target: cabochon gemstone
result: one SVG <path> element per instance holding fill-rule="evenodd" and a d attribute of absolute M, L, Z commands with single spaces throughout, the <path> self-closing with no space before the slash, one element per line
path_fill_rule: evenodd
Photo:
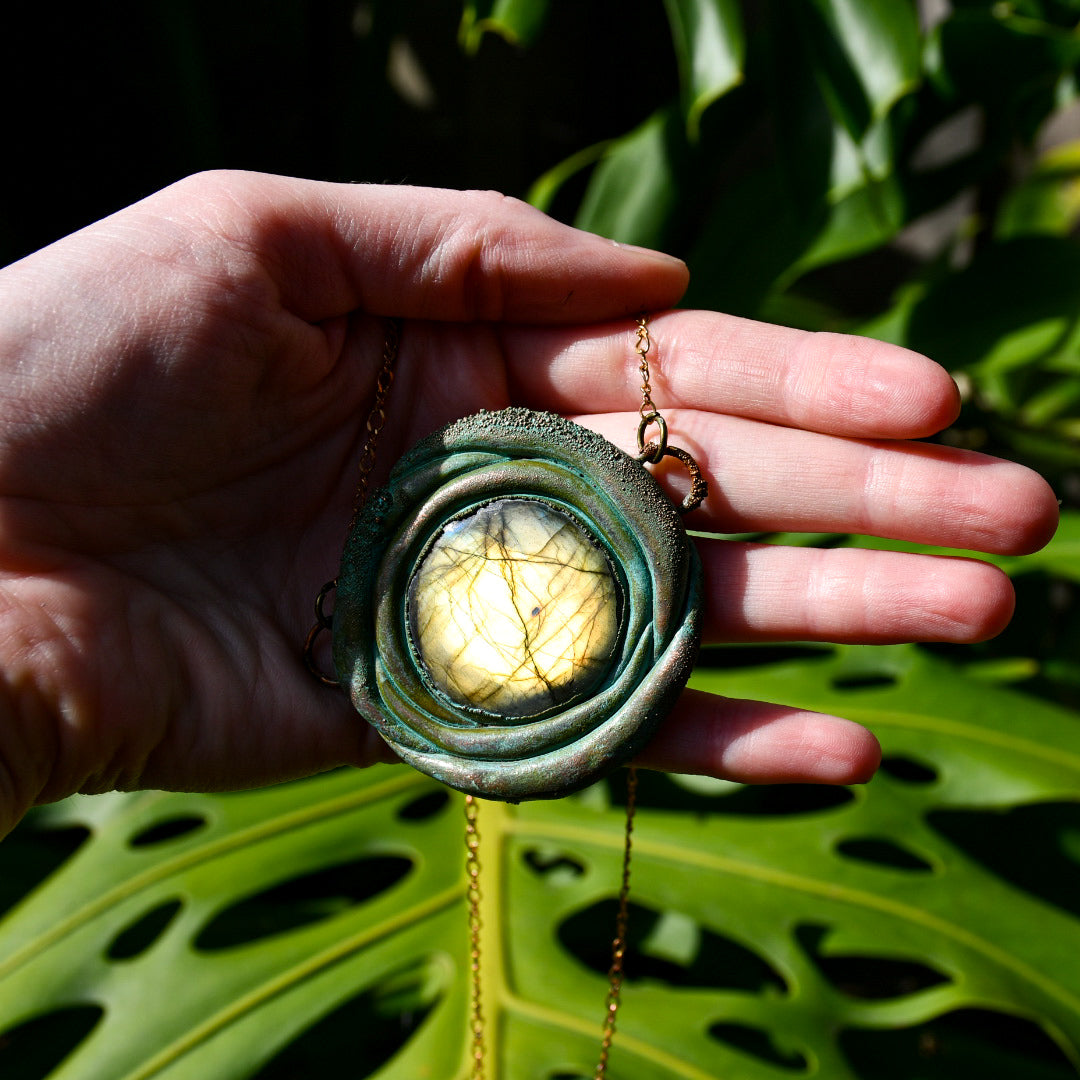
<path fill-rule="evenodd" d="M 490 800 L 554 799 L 578 790 L 638 755 L 673 708 L 693 666 L 700 634 L 702 593 L 701 564 L 672 503 L 644 466 L 592 431 L 552 414 L 514 408 L 464 417 L 424 439 L 397 462 L 384 488 L 373 492 L 358 514 L 343 552 L 332 618 L 334 667 L 358 712 L 377 729 L 400 759 L 458 789 Z M 410 587 L 433 542 L 449 524 L 468 518 L 475 509 L 502 501 L 534 500 L 556 508 L 585 530 L 609 559 L 617 593 L 617 640 L 606 671 L 591 689 L 531 716 L 505 716 L 458 703 L 437 687 L 416 645 L 409 609 Z"/>
<path fill-rule="evenodd" d="M 560 509 L 537 499 L 503 498 L 487 504 L 445 525 L 426 551 L 410 583 L 407 600 L 411 643 L 432 684 L 455 703 L 494 715 L 503 720 L 531 716 L 567 702 L 589 691 L 607 672 L 618 641 L 618 600 L 614 574 L 606 554 L 579 522 Z"/>

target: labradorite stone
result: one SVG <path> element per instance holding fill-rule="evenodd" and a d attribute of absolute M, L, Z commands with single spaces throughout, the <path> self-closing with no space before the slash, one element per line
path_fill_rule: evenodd
<path fill-rule="evenodd" d="M 516 408 L 468 416 L 431 435 L 398 461 L 385 487 L 373 493 L 358 516 L 343 554 L 333 614 L 334 668 L 360 714 L 378 729 L 400 759 L 460 790 L 489 799 L 555 798 L 580 789 L 640 752 L 675 704 L 692 669 L 700 631 L 702 596 L 701 564 L 669 499 L 646 469 L 600 436 L 556 415 Z M 491 569 L 504 597 L 484 613 L 495 585 L 479 589 L 472 581 Z M 510 538 L 530 531 L 517 520 L 525 505 L 537 521 L 539 541 Z M 421 593 L 443 598 L 445 610 L 433 621 L 419 603 Z M 513 692 L 492 694 L 488 675 L 515 675 Z M 475 638 L 487 650 L 467 677 L 465 660 Z M 456 577 L 464 588 L 465 605 L 449 603 L 448 581 Z M 555 572 L 535 585 L 523 568 L 532 562 Z M 561 547 L 571 535 L 580 557 L 563 555 Z M 592 604 L 604 616 L 574 622 Z M 517 625 L 513 636 L 505 637 L 507 614 Z M 461 539 L 475 529 L 471 550 Z M 542 554 L 549 543 L 557 558 Z M 575 588 L 562 579 L 580 578 Z"/>
<path fill-rule="evenodd" d="M 531 716 L 571 700 L 590 690 L 607 671 L 618 640 L 618 609 L 615 579 L 606 554 L 575 518 L 546 502 L 522 498 L 497 500 L 448 523 L 429 546 L 410 582 L 408 598 L 409 638 L 432 684 L 453 702 L 506 718 Z"/>

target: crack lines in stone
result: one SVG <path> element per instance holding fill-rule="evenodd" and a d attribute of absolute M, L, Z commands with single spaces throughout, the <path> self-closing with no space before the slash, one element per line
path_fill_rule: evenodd
<path fill-rule="evenodd" d="M 615 585 L 606 557 L 576 522 L 546 504 L 531 500 L 500 500 L 447 527 L 429 551 L 409 590 L 414 639 L 431 678 L 452 700 L 510 717 L 529 715 L 565 701 L 597 680 L 611 659 L 617 633 Z"/>

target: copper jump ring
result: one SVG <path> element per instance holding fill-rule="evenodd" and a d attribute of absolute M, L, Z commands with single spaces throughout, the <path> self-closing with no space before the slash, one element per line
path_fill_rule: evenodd
<path fill-rule="evenodd" d="M 303 653 L 304 662 L 310 674 L 323 684 L 332 687 L 339 687 L 339 681 L 326 675 L 320 669 L 314 655 L 315 644 L 322 633 L 332 631 L 333 623 L 333 614 L 324 612 L 324 604 L 330 593 L 336 588 L 338 580 L 334 579 L 323 586 L 317 595 L 314 606 L 316 621 L 309 631 L 305 643 Z"/>

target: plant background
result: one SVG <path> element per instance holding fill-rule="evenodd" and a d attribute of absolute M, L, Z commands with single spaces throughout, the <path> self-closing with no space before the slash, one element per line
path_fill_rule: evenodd
<path fill-rule="evenodd" d="M 928 352 L 952 369 L 966 397 L 962 417 L 941 439 L 1022 460 L 1049 475 L 1063 501 L 1063 528 L 1047 550 L 1026 560 L 1000 559 L 1020 594 L 1016 621 L 997 641 L 971 648 L 780 646 L 710 650 L 695 679 L 704 688 L 838 711 L 871 725 L 885 745 L 884 770 L 866 789 L 754 788 L 655 775 L 642 777 L 627 988 L 612 1078 L 1052 1079 L 1080 1074 L 1080 669 L 1075 591 L 1080 580 L 1080 329 L 1080 106 L 1080 3 L 877 0 L 501 0 L 266 0 L 261 4 L 122 0 L 93 8 L 59 4 L 0 14 L 6 164 L 0 175 L 0 263 L 8 262 L 193 170 L 224 165 L 335 179 L 501 188 L 592 230 L 686 256 L 694 278 L 687 302 L 808 328 L 865 332 Z M 378 768 L 223 797 L 153 793 L 79 798 L 35 812 L 0 848 L 0 1073 L 5 1079 L 467 1077 L 462 821 L 459 801 L 405 769 Z M 593 1074 L 618 871 L 623 789 L 617 778 L 561 804 L 485 808 L 485 979 L 498 1077 L 572 1080 Z M 781 536 L 775 542 L 834 545 L 879 542 L 846 536 Z"/>

